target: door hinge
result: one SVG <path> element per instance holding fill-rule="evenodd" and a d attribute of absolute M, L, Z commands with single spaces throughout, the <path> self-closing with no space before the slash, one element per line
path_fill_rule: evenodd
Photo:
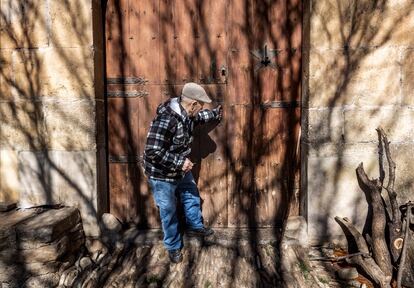
<path fill-rule="evenodd" d="M 109 162 L 112 163 L 142 163 L 142 156 L 138 155 L 109 155 Z"/>
<path fill-rule="evenodd" d="M 109 91 L 105 94 L 110 98 L 131 98 L 148 96 L 150 94 L 146 91 Z"/>
<path fill-rule="evenodd" d="M 107 78 L 107 84 L 134 84 L 143 85 L 149 82 L 148 81 L 148 80 L 143 77 L 114 77 L 112 78 Z"/>
<path fill-rule="evenodd" d="M 300 107 L 300 105 L 299 101 L 295 100 L 291 101 L 273 101 L 259 104 L 262 109 L 283 108 L 295 108 Z"/>

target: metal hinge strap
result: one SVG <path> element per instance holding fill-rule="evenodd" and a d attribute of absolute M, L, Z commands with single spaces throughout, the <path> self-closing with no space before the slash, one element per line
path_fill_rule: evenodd
<path fill-rule="evenodd" d="M 281 108 L 295 108 L 300 107 L 300 105 L 299 101 L 293 100 L 295 101 L 273 101 L 265 103 L 261 103 L 260 105 L 262 109 Z"/>
<path fill-rule="evenodd" d="M 109 162 L 112 163 L 141 163 L 142 161 L 142 156 L 136 155 L 110 155 L 109 158 Z"/>
<path fill-rule="evenodd" d="M 107 97 L 114 98 L 127 98 L 142 97 L 147 96 L 150 94 L 146 91 L 109 91 L 106 93 Z"/>
<path fill-rule="evenodd" d="M 148 81 L 148 80 L 143 77 L 116 77 L 114 78 L 107 78 L 107 84 L 138 84 L 143 85 L 149 82 Z"/>

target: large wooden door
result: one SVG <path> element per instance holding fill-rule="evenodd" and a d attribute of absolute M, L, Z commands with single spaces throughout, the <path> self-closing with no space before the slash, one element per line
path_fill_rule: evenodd
<path fill-rule="evenodd" d="M 193 170 L 200 190 L 204 220 L 208 225 L 224 227 L 278 227 L 287 209 L 289 194 L 298 189 L 298 136 L 300 119 L 301 41 L 301 2 L 293 0 L 262 1 L 242 0 L 184 0 L 148 0 L 144 1 L 122 0 L 108 0 L 106 13 L 107 97 L 108 101 L 110 212 L 123 220 L 136 222 L 143 227 L 159 227 L 158 213 L 139 163 L 144 147 L 147 130 L 159 103 L 179 94 L 184 84 L 190 81 L 202 84 L 213 100 L 212 107 L 220 103 L 224 109 L 224 120 L 218 125 L 213 124 L 204 126 L 196 130 L 192 158 L 197 164 Z"/>

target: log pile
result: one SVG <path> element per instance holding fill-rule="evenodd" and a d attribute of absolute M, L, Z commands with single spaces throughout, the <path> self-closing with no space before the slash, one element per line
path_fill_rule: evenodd
<path fill-rule="evenodd" d="M 35 208 L 22 210 L 14 209 L 10 211 L 0 213 L 0 282 L 9 287 L 54 287 L 58 285 L 60 277 L 61 271 L 74 264 L 81 248 L 84 245 L 85 239 L 79 212 L 76 208 L 68 207 L 62 207 L 58 209 L 42 208 Z"/>
<path fill-rule="evenodd" d="M 355 171 L 360 188 L 365 193 L 369 206 L 366 226 L 370 228 L 362 235 L 355 227 L 348 218 L 334 217 L 341 227 L 347 239 L 349 253 L 356 253 L 354 257 L 347 258 L 348 262 L 357 266 L 374 282 L 377 287 L 399 287 L 403 285 L 407 287 L 414 287 L 412 264 L 411 260 L 414 255 L 411 253 L 412 245 L 409 240 L 411 233 L 409 225 L 411 217 L 411 210 L 414 206 L 409 202 L 400 206 L 398 202 L 396 190 L 394 190 L 396 165 L 391 156 L 388 138 L 382 128 L 377 129 L 379 144 L 379 179 L 371 179 L 367 176 L 362 162 Z M 384 167 L 388 167 L 388 176 L 387 183 L 384 183 L 386 173 Z"/>

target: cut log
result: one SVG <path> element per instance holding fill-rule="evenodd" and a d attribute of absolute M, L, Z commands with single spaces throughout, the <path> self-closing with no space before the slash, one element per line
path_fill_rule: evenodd
<path fill-rule="evenodd" d="M 358 266 L 378 285 L 383 288 L 390 288 L 391 276 L 387 276 L 382 272 L 380 268 L 374 260 L 370 257 L 366 257 L 359 255 L 349 259 L 348 262 L 354 264 Z M 348 241 L 348 245 L 354 243 L 358 251 L 352 251 L 355 252 L 361 252 L 365 254 L 369 253 L 369 249 L 365 240 L 348 218 L 335 217 L 336 222 L 340 225 Z"/>

